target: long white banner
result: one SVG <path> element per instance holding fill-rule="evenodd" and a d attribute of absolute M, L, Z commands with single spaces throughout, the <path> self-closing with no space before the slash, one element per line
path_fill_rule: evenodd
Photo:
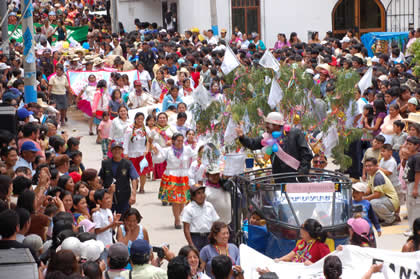
<path fill-rule="evenodd" d="M 330 254 L 339 257 L 343 265 L 343 270 L 342 279 L 357 279 L 362 277 L 372 264 L 377 263 L 383 263 L 383 269 L 381 273 L 377 273 L 372 276 L 373 279 L 377 279 L 381 278 L 388 279 L 416 279 L 420 278 L 420 252 L 408 253 L 404 253 L 372 248 L 362 248 L 357 246 L 345 245 L 343 251 L 336 251 Z M 315 279 L 324 278 L 323 273 L 323 269 L 324 259 L 310 266 L 305 266 L 301 263 L 292 263 L 286 262 L 276 263 L 270 258 L 243 244 L 240 247 L 240 255 L 241 267 L 243 267 L 245 279 L 258 279 L 259 275 L 256 268 L 267 268 L 271 271 L 277 273 L 279 278 L 296 279 Z"/>
<path fill-rule="evenodd" d="M 102 80 L 102 79 L 106 80 L 108 85 L 110 84 L 112 70 L 100 70 L 98 71 L 67 71 L 67 75 L 70 86 L 76 95 L 78 95 L 82 89 L 86 86 L 88 82 L 88 78 L 91 74 L 95 75 L 97 81 Z M 122 75 L 127 73 L 129 80 L 130 84 L 133 84 L 133 81 L 139 79 L 139 75 L 137 70 L 131 70 L 129 71 L 117 72 Z"/>

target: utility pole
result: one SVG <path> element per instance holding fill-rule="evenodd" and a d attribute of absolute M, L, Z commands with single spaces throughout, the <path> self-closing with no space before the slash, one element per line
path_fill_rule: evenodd
<path fill-rule="evenodd" d="M 32 0 L 23 0 L 21 3 L 23 4 L 22 11 L 27 11 L 22 14 L 23 19 L 22 23 L 23 45 L 24 48 L 23 53 L 24 77 L 24 100 L 26 104 L 32 102 L 37 102 L 36 81 L 36 63 L 34 43 L 33 12 Z"/>
<path fill-rule="evenodd" d="M 119 28 L 118 11 L 117 0 L 110 0 L 110 9 L 111 17 L 110 15 L 111 21 L 112 34 L 113 33 L 119 33 Z"/>
<path fill-rule="evenodd" d="M 211 25 L 214 35 L 218 36 L 219 35 L 218 28 L 217 9 L 217 0 L 210 0 L 210 4 L 211 20 Z"/>
<path fill-rule="evenodd" d="M 8 11 L 7 2 L 6 0 L 2 1 L 0 0 L 0 13 L 1 19 L 2 25 L 1 23 L 2 41 L 2 46 L 3 54 L 5 54 L 8 58 L 9 54 L 9 48 L 8 29 Z"/>

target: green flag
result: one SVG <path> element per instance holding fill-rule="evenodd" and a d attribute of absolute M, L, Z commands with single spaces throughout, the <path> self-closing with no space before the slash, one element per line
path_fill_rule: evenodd
<path fill-rule="evenodd" d="M 71 38 L 78 42 L 84 41 L 87 40 L 87 35 L 89 27 L 86 25 L 79 27 L 66 26 L 67 34 L 67 41 Z M 16 41 L 20 43 L 23 41 L 22 32 L 22 27 L 20 24 L 16 29 L 16 31 L 12 34 L 10 33 L 14 30 L 15 26 L 13 25 L 8 25 L 9 38 L 12 39 L 12 38 L 16 39 Z M 53 35 L 53 45 L 56 40 L 58 35 L 57 32 Z M 34 28 L 43 26 L 41 25 L 43 24 L 36 23 L 34 23 Z M 56 25 L 50 25 L 55 29 Z"/>

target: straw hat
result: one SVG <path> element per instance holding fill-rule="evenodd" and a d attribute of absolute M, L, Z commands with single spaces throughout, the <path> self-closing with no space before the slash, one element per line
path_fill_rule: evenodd
<path fill-rule="evenodd" d="M 45 103 L 42 99 L 43 98 L 37 98 L 37 104 L 38 104 L 43 108 L 49 107 L 47 106 L 49 105 Z"/>
<path fill-rule="evenodd" d="M 408 118 L 404 119 L 402 119 L 402 121 L 414 123 L 420 124 L 420 113 L 409 113 Z"/>
<path fill-rule="evenodd" d="M 91 55 L 86 55 L 84 58 L 83 62 L 82 63 L 82 64 L 93 63 L 94 61 L 94 57 Z"/>
<path fill-rule="evenodd" d="M 331 71 L 331 67 L 327 64 L 320 64 L 316 66 L 316 71 L 320 72 L 324 72 L 326 71 L 328 76 L 329 74 L 330 76 Z"/>
<path fill-rule="evenodd" d="M 96 66 L 104 63 L 104 60 L 99 57 L 96 57 L 93 61 L 93 65 Z"/>

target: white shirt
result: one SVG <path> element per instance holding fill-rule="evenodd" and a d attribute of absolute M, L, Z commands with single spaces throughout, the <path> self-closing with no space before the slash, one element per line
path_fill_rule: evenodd
<path fill-rule="evenodd" d="M 357 104 L 359 114 L 362 114 L 364 109 L 364 106 L 369 103 L 365 102 L 362 98 L 359 98 L 356 102 L 356 106 Z M 360 117 L 358 122 L 357 124 L 357 128 L 363 128 L 362 117 Z"/>
<path fill-rule="evenodd" d="M 132 139 L 133 133 L 133 127 L 131 126 L 126 130 L 123 144 L 124 154 L 125 155 L 129 158 L 136 158 L 142 156 L 143 156 L 146 151 L 146 144 L 147 134 L 143 135 L 142 130 L 143 129 L 139 129 L 135 130 L 135 135 Z"/>
<path fill-rule="evenodd" d="M 215 209 L 211 203 L 206 201 L 204 203 L 202 206 L 198 205 L 195 201 L 190 202 L 183 210 L 181 214 L 181 221 L 190 224 L 190 232 L 197 233 L 209 233 L 211 229 L 212 224 L 219 219 L 219 217 Z"/>
<path fill-rule="evenodd" d="M 379 167 L 391 172 L 392 172 L 392 174 L 388 176 L 394 187 L 400 185 L 398 178 L 397 163 L 395 159 L 391 156 L 389 160 L 385 161 L 384 158 L 381 159 L 379 165 Z"/>
<path fill-rule="evenodd" d="M 183 151 L 179 158 L 175 156 L 172 146 L 164 148 L 161 148 L 159 145 L 155 144 L 159 152 L 158 154 L 153 154 L 153 163 L 161 163 L 165 161 L 167 162 L 167 166 L 164 174 L 168 176 L 183 177 L 188 176 L 188 172 L 192 161 L 195 155 L 194 151 L 188 146 L 183 146 Z"/>
<path fill-rule="evenodd" d="M 141 71 L 143 72 L 139 72 L 139 79 L 141 82 L 143 88 L 147 89 L 148 93 L 150 90 L 148 81 L 151 81 L 151 77 L 148 71 L 146 70 Z"/>
<path fill-rule="evenodd" d="M 118 117 L 112 120 L 112 122 L 109 137 L 110 139 L 115 140 L 121 142 L 123 142 L 124 138 L 124 135 L 126 130 L 129 126 L 130 125 L 130 121 L 128 119 L 125 121 L 122 120 Z"/>
<path fill-rule="evenodd" d="M 202 164 L 198 165 L 198 161 L 194 160 L 191 165 L 188 173 L 189 179 L 189 183 L 191 186 L 199 183 L 200 182 L 204 182 L 205 180 L 206 167 Z"/>
<path fill-rule="evenodd" d="M 92 215 L 92 219 L 95 224 L 96 224 L 95 229 L 102 228 L 106 227 L 107 226 L 113 222 L 113 217 L 112 213 L 110 209 L 105 209 L 101 208 Z M 102 241 L 105 246 L 110 245 L 112 245 L 112 229 L 108 229 L 108 230 L 96 235 L 96 239 L 100 241 Z"/>
<path fill-rule="evenodd" d="M 152 105 L 154 102 L 153 96 L 146 92 L 142 92 L 140 96 L 136 95 L 136 93 L 135 91 L 131 91 L 128 98 L 128 104 L 131 110 L 132 109 L 143 107 L 150 105 Z M 129 105 L 132 104 L 132 106 Z"/>
<path fill-rule="evenodd" d="M 212 37 L 208 39 L 208 44 L 211 45 L 217 45 L 218 43 L 218 38 L 216 36 L 212 36 Z"/>

